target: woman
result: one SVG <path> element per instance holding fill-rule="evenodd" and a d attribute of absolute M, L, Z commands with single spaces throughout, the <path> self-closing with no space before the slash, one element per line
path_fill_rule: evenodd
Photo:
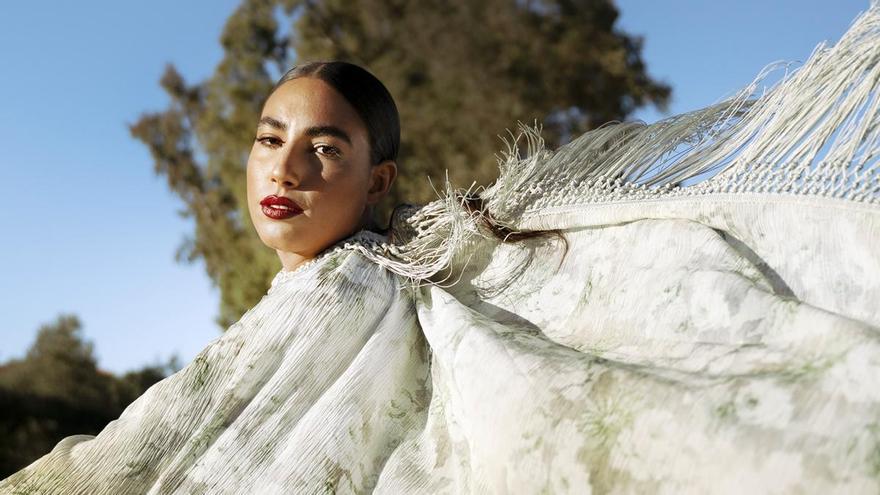
<path fill-rule="evenodd" d="M 399 129 L 396 107 L 384 86 L 366 71 L 349 63 L 313 63 L 291 69 L 279 82 L 265 103 L 247 166 L 248 203 L 254 225 L 263 242 L 277 250 L 283 265 L 266 296 L 182 370 L 151 388 L 96 437 L 76 436 L 65 439 L 50 453 L 0 484 L 0 493 L 111 493 L 307 493 L 329 489 L 360 491 L 372 487 L 393 445 L 423 420 L 429 394 L 427 350 L 418 329 L 411 300 L 400 294 L 401 280 L 352 250 L 330 246 L 344 239 L 348 245 L 373 246 L 387 238 L 373 230 L 372 207 L 386 193 L 395 179 Z M 348 439 L 355 440 L 349 448 L 340 448 Z"/>
<path fill-rule="evenodd" d="M 345 63 L 311 64 L 295 69 L 279 82 L 264 107 L 248 166 L 248 205 L 261 240 L 278 251 L 284 267 L 263 299 L 184 369 L 148 390 L 96 437 L 68 437 L 46 456 L 0 484 L 0 493 L 569 493 L 832 493 L 875 493 L 880 487 L 880 331 L 880 176 L 877 172 L 880 119 L 880 13 L 875 6 L 859 19 L 836 47 L 818 50 L 804 69 L 758 99 L 752 87 L 725 103 L 653 124 L 624 124 L 592 130 L 553 154 L 544 150 L 535 131 L 524 129 L 530 150 L 524 158 L 510 148 L 496 184 L 479 192 L 451 190 L 440 201 L 395 210 L 388 237 L 371 229 L 370 209 L 394 181 L 398 125 L 390 96 L 373 77 Z M 718 175 L 691 186 L 679 187 L 720 167 Z M 561 233 L 568 249 L 542 233 L 551 229 Z"/>
<path fill-rule="evenodd" d="M 285 269 L 291 271 L 339 240 L 365 229 L 378 230 L 372 208 L 389 190 L 397 174 L 396 162 L 400 137 L 398 113 L 393 99 L 381 82 L 358 66 L 342 63 L 311 63 L 293 69 L 280 79 L 264 105 L 247 168 L 248 204 L 252 221 L 262 241 L 277 251 Z"/>

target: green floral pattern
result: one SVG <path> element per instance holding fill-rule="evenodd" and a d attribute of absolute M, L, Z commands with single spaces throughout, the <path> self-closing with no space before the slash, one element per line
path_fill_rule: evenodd
<path fill-rule="evenodd" d="M 460 275 L 454 285 L 413 287 L 350 247 L 331 250 L 294 272 L 279 272 L 265 298 L 182 370 L 152 387 L 98 435 L 65 438 L 52 452 L 0 484 L 0 493 L 176 494 L 215 493 L 876 493 L 880 488 L 880 340 L 876 324 L 820 309 L 784 292 L 714 228 L 687 219 L 646 219 L 601 227 L 567 229 L 568 254 L 554 241 L 541 238 L 506 244 L 486 237 L 456 255 L 450 269 Z M 873 289 L 878 274 L 869 272 L 849 284 Z"/>

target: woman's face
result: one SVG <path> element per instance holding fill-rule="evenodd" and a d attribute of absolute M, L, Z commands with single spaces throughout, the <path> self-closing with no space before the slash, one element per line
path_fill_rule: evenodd
<path fill-rule="evenodd" d="M 393 162 L 383 162 L 382 166 L 371 165 L 368 131 L 353 107 L 333 88 L 319 79 L 302 77 L 284 83 L 271 94 L 264 106 L 247 166 L 247 193 L 250 216 L 260 238 L 265 244 L 277 251 L 284 267 L 291 270 L 307 259 L 313 258 L 327 247 L 363 228 L 369 217 L 368 205 L 377 202 L 390 186 L 396 172 Z M 272 195 L 291 200 L 296 204 L 292 210 L 269 206 L 264 199 Z"/>

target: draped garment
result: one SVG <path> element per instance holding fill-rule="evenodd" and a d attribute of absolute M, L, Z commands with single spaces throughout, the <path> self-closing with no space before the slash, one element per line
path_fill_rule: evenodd
<path fill-rule="evenodd" d="M 183 369 L 153 386 L 96 436 L 67 437 L 50 453 L 0 483 L 0 493 L 54 494 L 341 493 L 873 493 L 880 491 L 880 110 L 880 12 L 874 3 L 835 47 L 818 49 L 803 67 L 757 98 L 755 85 L 717 105 L 648 125 L 625 123 L 593 130 L 554 152 L 545 150 L 535 129 L 523 128 L 529 152 L 509 149 L 496 184 L 480 192 L 481 208 L 465 208 L 475 193 L 450 188 L 434 203 L 397 209 L 389 236 L 361 230 L 294 271 L 279 271 L 263 299 Z M 504 242 L 489 231 L 487 221 L 512 233 L 556 230 L 556 234 Z"/>

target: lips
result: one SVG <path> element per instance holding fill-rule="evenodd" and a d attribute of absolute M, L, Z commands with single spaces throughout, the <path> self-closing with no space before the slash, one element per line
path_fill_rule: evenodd
<path fill-rule="evenodd" d="M 262 207 L 262 212 L 268 217 L 275 219 L 285 219 L 294 217 L 302 213 L 303 209 L 296 203 L 292 200 L 283 196 L 269 195 L 259 202 Z"/>

